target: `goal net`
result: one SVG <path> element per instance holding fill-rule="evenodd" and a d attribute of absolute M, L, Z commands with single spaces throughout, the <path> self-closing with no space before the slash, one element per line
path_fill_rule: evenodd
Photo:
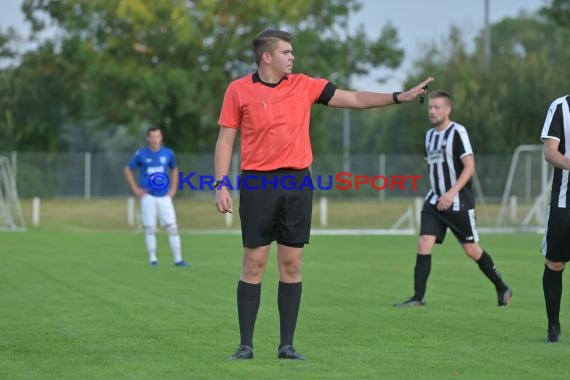
<path fill-rule="evenodd" d="M 5 231 L 25 231 L 26 228 L 16 187 L 15 179 L 9 161 L 6 157 L 0 157 L 0 230 Z"/>

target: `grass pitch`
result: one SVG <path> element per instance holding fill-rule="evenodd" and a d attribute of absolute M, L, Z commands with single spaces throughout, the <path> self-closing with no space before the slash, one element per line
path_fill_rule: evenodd
<path fill-rule="evenodd" d="M 184 257 L 194 265 L 190 268 L 173 267 L 165 235 L 159 235 L 159 267 L 148 267 L 142 234 L 127 232 L 68 232 L 34 229 L 24 233 L 0 233 L 0 379 L 439 379 L 562 379 L 567 377 L 567 359 L 570 354 L 570 318 L 567 295 L 562 303 L 562 343 L 551 345 L 544 343 L 546 324 L 541 284 L 543 261 L 538 252 L 541 236 L 533 234 L 483 236 L 482 246 L 489 251 L 515 295 L 509 308 L 497 308 L 494 289 L 474 263 L 465 257 L 451 235 L 445 245 L 435 249 L 425 308 L 395 309 L 392 304 L 412 295 L 412 273 L 415 260 L 415 237 L 362 236 L 315 236 L 307 248 L 304 263 L 303 297 L 295 342 L 297 349 L 309 359 L 301 363 L 276 360 L 279 332 L 276 296 L 278 279 L 274 250 L 262 286 L 262 300 L 254 339 L 255 360 L 234 363 L 226 360 L 239 343 L 235 301 L 235 290 L 241 264 L 240 236 L 183 235 Z"/>

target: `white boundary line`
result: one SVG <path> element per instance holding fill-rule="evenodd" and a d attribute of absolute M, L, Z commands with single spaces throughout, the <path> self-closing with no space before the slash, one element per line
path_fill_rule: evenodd
<path fill-rule="evenodd" d="M 412 229 L 315 229 L 311 230 L 311 236 L 349 235 L 352 236 L 365 235 L 414 235 L 416 232 Z M 184 230 L 182 233 L 196 235 L 241 235 L 241 230 L 232 229 L 230 230 L 224 230 L 218 229 L 216 230 Z"/>
<path fill-rule="evenodd" d="M 313 229 L 311 232 L 311 236 L 365 236 L 412 236 L 417 234 L 417 231 L 413 229 Z M 544 228 L 532 227 L 507 228 L 487 227 L 479 227 L 478 232 L 485 234 L 504 234 L 529 233 L 544 234 Z M 230 230 L 217 229 L 215 230 L 183 230 L 182 233 L 192 235 L 241 235 L 241 230 L 232 229 Z"/>

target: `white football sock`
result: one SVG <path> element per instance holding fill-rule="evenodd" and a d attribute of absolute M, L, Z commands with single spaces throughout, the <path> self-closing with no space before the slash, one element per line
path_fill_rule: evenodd
<path fill-rule="evenodd" d="M 167 227 L 168 237 L 169 242 L 170 246 L 173 256 L 174 262 L 177 263 L 183 260 L 181 253 L 181 240 L 177 229 L 177 225 L 172 225 Z"/>
<path fill-rule="evenodd" d="M 156 237 L 154 229 L 147 229 L 145 232 L 145 241 L 148 254 L 149 258 L 149 262 L 157 261 L 156 252 L 156 247 L 157 245 L 156 241 Z"/>

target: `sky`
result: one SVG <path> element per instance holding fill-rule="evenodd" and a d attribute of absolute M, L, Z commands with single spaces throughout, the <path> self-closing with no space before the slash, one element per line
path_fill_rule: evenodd
<path fill-rule="evenodd" d="M 390 22 L 398 31 L 400 39 L 400 45 L 404 50 L 405 55 L 402 65 L 395 71 L 379 70 L 375 71 L 369 76 L 351 78 L 352 86 L 356 89 L 372 91 L 390 92 L 403 89 L 401 87 L 408 73 L 413 70 L 413 61 L 421 56 L 421 49 L 423 44 L 443 39 L 449 32 L 451 25 L 461 26 L 468 37 L 474 37 L 484 26 L 484 10 L 485 0 L 362 0 L 363 8 L 349 19 L 350 29 L 354 30 L 359 24 L 363 24 L 367 33 L 373 38 L 378 36 L 383 26 Z M 494 23 L 506 17 L 516 17 L 522 10 L 530 14 L 550 2 L 547 0 L 489 0 L 489 22 Z M 1 0 L 0 7 L 0 28 L 4 29 L 11 25 L 24 34 L 28 29 L 20 10 L 22 0 Z M 388 77 L 385 83 L 378 84 L 375 79 L 380 76 Z"/>
<path fill-rule="evenodd" d="M 356 89 L 365 90 L 387 92 L 402 90 L 401 86 L 408 73 L 413 70 L 413 61 L 421 56 L 422 45 L 431 42 L 438 42 L 448 35 L 451 25 L 461 26 L 467 37 L 474 37 L 483 29 L 485 20 L 485 0 L 361 0 L 363 6 L 361 10 L 349 20 L 350 27 L 355 28 L 357 24 L 363 24 L 368 34 L 372 37 L 378 36 L 383 26 L 390 22 L 397 29 L 401 46 L 404 50 L 404 60 L 401 66 L 395 71 L 375 71 L 371 76 L 352 78 L 352 84 Z M 489 0 L 489 20 L 491 24 L 495 23 L 506 17 L 517 17 L 521 11 L 532 13 L 551 2 L 543 0 Z M 388 77 L 386 83 L 378 84 L 374 81 L 379 75 Z"/>

